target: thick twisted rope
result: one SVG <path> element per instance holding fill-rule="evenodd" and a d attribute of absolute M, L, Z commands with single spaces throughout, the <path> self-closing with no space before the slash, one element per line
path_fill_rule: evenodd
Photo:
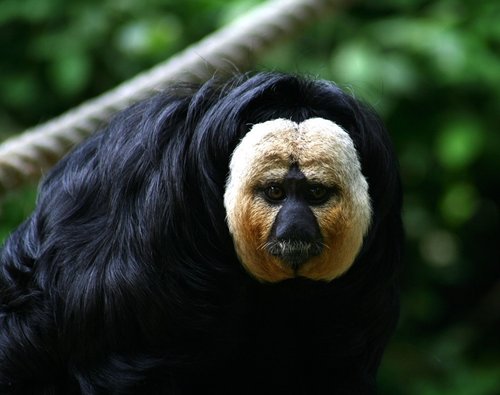
<path fill-rule="evenodd" d="M 72 147 L 84 139 L 100 126 L 109 120 L 112 115 L 134 103 L 152 95 L 174 81 L 204 81 L 217 71 L 232 71 L 246 68 L 257 55 L 290 34 L 297 31 L 308 23 L 317 19 L 330 9 L 334 0 L 278 0 L 268 2 L 163 63 L 143 73 L 112 90 L 46 123 L 28 130 L 22 134 L 5 141 L 0 147 L 0 195 L 31 180 L 36 180 Z"/>

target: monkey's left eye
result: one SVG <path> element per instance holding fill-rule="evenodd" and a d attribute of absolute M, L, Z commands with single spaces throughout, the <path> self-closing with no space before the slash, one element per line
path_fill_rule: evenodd
<path fill-rule="evenodd" d="M 306 193 L 306 197 L 307 201 L 311 204 L 322 204 L 326 202 L 330 197 L 330 191 L 326 187 L 319 185 L 312 185 L 307 189 Z"/>
<path fill-rule="evenodd" d="M 281 186 L 273 184 L 269 186 L 264 189 L 264 193 L 267 199 L 271 202 L 276 203 L 281 201 L 285 199 L 286 195 L 284 190 Z"/>

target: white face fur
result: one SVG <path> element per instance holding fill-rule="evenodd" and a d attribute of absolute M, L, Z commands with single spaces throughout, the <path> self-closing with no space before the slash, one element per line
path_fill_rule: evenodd
<path fill-rule="evenodd" d="M 233 152 L 224 200 L 228 224 L 240 261 L 249 273 L 261 281 L 275 282 L 294 277 L 304 277 L 316 280 L 330 281 L 348 270 L 356 258 L 371 221 L 371 208 L 367 182 L 362 174 L 357 152 L 349 135 L 335 123 L 321 118 L 312 118 L 300 123 L 282 119 L 277 119 L 254 125 Z M 272 254 L 266 248 L 277 216 L 281 208 L 280 204 L 270 204 L 262 195 L 261 191 L 269 185 L 280 185 L 293 167 L 298 168 L 308 183 L 323 186 L 335 192 L 323 203 L 309 206 L 319 227 L 323 247 L 320 254 L 312 256 L 299 266 L 292 265 Z"/>

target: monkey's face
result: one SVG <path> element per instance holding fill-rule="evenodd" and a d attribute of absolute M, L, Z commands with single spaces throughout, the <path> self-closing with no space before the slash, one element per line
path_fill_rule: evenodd
<path fill-rule="evenodd" d="M 361 172 L 359 160 L 352 140 L 348 134 L 335 123 L 321 118 L 312 118 L 298 124 L 288 120 L 278 119 L 254 125 L 241 141 L 233 153 L 224 201 L 229 229 L 232 235 L 237 253 L 246 270 L 259 280 L 273 282 L 299 276 L 317 280 L 330 281 L 345 272 L 353 263 L 360 249 L 371 218 L 371 209 L 367 183 Z"/>

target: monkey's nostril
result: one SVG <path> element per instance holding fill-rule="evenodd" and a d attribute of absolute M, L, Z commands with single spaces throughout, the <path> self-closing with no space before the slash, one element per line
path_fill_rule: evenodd
<path fill-rule="evenodd" d="M 281 226 L 277 226 L 275 234 L 276 239 L 280 241 L 291 243 L 295 243 L 298 245 L 303 244 L 312 243 L 317 236 L 318 231 L 312 226 L 301 226 L 294 224 L 291 225 L 286 223 Z"/>

